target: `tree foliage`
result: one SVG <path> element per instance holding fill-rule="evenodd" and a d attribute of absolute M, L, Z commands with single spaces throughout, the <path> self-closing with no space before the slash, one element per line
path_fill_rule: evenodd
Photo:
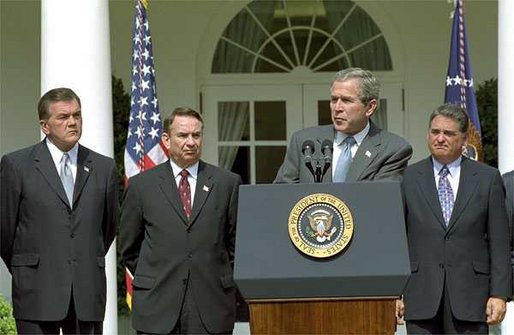
<path fill-rule="evenodd" d="M 112 77 L 113 128 L 114 136 L 114 156 L 118 173 L 118 177 L 120 181 L 120 194 L 123 194 L 124 190 L 124 152 L 126 141 L 129 121 L 130 105 L 130 95 L 125 91 L 122 80 L 113 76 Z M 125 272 L 124 268 L 119 260 L 121 260 L 118 248 L 117 250 L 117 281 L 118 311 L 122 314 L 128 314 L 128 308 L 125 301 L 126 292 L 125 277 Z"/>
<path fill-rule="evenodd" d="M 497 78 L 492 78 L 479 85 L 476 93 L 479 116 L 482 135 L 482 142 L 484 154 L 484 162 L 494 167 L 498 167 L 498 137 L 497 116 L 498 112 L 497 101 Z"/>
<path fill-rule="evenodd" d="M 0 334 L 6 334 L 10 335 L 13 334 L 17 334 L 15 323 L 13 316 L 13 311 L 12 307 L 9 302 L 7 302 L 0 294 Z"/>

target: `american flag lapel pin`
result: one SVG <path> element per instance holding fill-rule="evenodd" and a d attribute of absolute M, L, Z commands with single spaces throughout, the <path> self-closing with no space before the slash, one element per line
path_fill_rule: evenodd
<path fill-rule="evenodd" d="M 209 192 L 209 187 L 205 185 L 203 187 L 203 191 L 208 192 Z"/>
<path fill-rule="evenodd" d="M 371 152 L 370 151 L 366 151 L 365 154 L 369 159 L 371 156 Z"/>
<path fill-rule="evenodd" d="M 90 171 L 89 167 L 85 166 L 84 167 L 84 171 L 88 173 L 90 172 Z"/>

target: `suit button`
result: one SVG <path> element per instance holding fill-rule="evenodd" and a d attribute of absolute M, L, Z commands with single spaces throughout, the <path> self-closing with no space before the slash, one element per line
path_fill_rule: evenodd
<path fill-rule="evenodd" d="M 186 285 L 187 283 L 187 279 L 185 279 L 187 278 L 183 279 L 183 285 Z"/>
<path fill-rule="evenodd" d="M 76 236 L 75 235 L 74 233 L 71 233 L 70 236 L 72 239 Z"/>
<path fill-rule="evenodd" d="M 188 258 L 192 258 L 193 254 L 191 253 L 189 253 L 188 256 Z"/>
<path fill-rule="evenodd" d="M 446 236 L 445 239 L 447 241 L 451 240 L 450 239 L 450 236 Z"/>

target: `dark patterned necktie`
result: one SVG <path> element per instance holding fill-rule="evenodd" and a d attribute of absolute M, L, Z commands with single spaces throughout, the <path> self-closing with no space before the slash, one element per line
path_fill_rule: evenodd
<path fill-rule="evenodd" d="M 448 168 L 446 165 L 439 171 L 438 194 L 440 203 L 442 211 L 443 217 L 447 227 L 452 213 L 454 202 L 454 194 L 451 186 L 447 176 L 449 172 Z"/>
<path fill-rule="evenodd" d="M 185 170 L 180 171 L 181 179 L 179 183 L 179 193 L 180 197 L 183 207 L 185 213 L 188 219 L 190 217 L 192 213 L 191 204 L 191 196 L 190 185 L 188 181 L 188 177 L 189 175 L 188 171 L 184 169 Z"/>
<path fill-rule="evenodd" d="M 61 160 L 60 174 L 60 178 L 62 182 L 64 188 L 71 208 L 73 199 L 74 182 L 73 177 L 70 166 L 71 162 L 70 158 L 68 153 L 64 153 Z"/>
<path fill-rule="evenodd" d="M 343 147 L 339 158 L 338 159 L 335 172 L 333 182 L 343 182 L 346 180 L 346 176 L 352 161 L 351 147 L 357 143 L 353 136 L 347 136 L 342 142 Z"/>

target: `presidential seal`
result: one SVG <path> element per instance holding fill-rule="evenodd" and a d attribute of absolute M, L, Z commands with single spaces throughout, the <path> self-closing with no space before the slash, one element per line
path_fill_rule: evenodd
<path fill-rule="evenodd" d="M 333 195 L 321 193 L 317 193 L 305 197 L 298 201 L 290 212 L 288 223 L 289 237 L 298 250 L 307 255 L 318 258 L 324 258 L 333 256 L 343 251 L 352 238 L 354 229 L 353 220 L 350 210 L 343 201 Z"/>

